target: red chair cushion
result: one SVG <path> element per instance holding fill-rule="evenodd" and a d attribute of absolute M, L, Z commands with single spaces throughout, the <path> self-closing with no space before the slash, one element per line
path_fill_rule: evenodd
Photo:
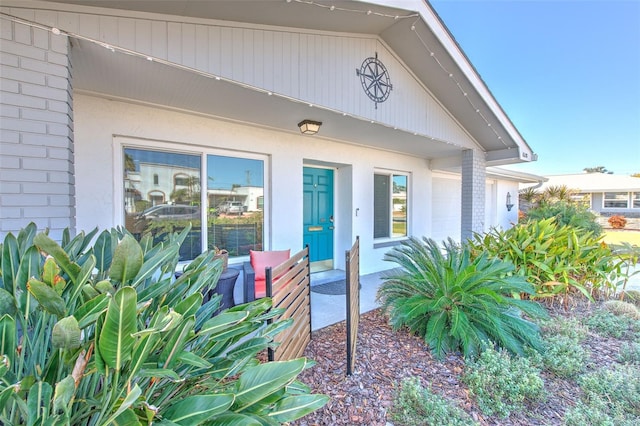
<path fill-rule="evenodd" d="M 290 258 L 290 250 L 272 251 L 256 251 L 250 250 L 250 261 L 255 273 L 255 298 L 266 297 L 266 288 L 265 267 L 274 267 L 284 262 Z"/>
<path fill-rule="evenodd" d="M 250 263 L 254 270 L 256 281 L 265 279 L 265 267 L 274 267 L 284 262 L 290 258 L 290 250 L 289 250 L 273 251 L 250 251 Z"/>

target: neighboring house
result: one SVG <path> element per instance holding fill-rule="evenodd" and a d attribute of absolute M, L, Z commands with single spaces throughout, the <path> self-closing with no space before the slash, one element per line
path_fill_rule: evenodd
<path fill-rule="evenodd" d="M 546 176 L 547 180 L 538 190 L 543 191 L 550 187 L 565 186 L 569 189 L 574 190 L 573 198 L 585 200 L 593 211 L 603 216 L 620 215 L 631 218 L 640 218 L 640 178 L 636 177 L 603 173 L 582 173 L 578 174 L 555 175 Z"/>
<path fill-rule="evenodd" d="M 185 260 L 214 245 L 229 249 L 233 262 L 245 258 L 250 249 L 299 249 L 310 243 L 312 262 L 327 268 L 344 268 L 344 253 L 359 235 L 362 274 L 389 268 L 381 259 L 389 248 L 410 236 L 463 239 L 496 226 L 507 227 L 517 220 L 518 181 L 536 181 L 534 176 L 502 171 L 494 167 L 537 159 L 432 8 L 425 1 L 340 1 L 331 6 L 316 1 L 135 1 L 85 0 L 51 1 L 3 0 L 0 9 L 1 109 L 0 236 L 15 232 L 32 220 L 58 239 L 66 226 L 74 231 L 138 225 L 137 237 L 149 231 L 155 235 L 186 225 L 177 214 L 169 220 L 139 214 L 151 205 L 204 205 L 189 237 Z M 242 214 L 216 214 L 217 207 L 242 203 Z M 507 192 L 515 206 L 507 210 Z"/>

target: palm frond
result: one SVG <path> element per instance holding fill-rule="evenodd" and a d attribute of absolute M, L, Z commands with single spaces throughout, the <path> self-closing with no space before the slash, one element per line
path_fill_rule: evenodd
<path fill-rule="evenodd" d="M 523 314 L 532 317 L 544 317 L 546 312 L 536 303 L 511 297 L 515 294 L 533 293 L 533 287 L 520 276 L 513 274 L 514 266 L 509 262 L 489 258 L 485 255 L 472 256 L 469 245 L 459 245 L 450 239 L 440 247 L 434 240 L 410 238 L 385 255 L 385 260 L 396 263 L 399 267 L 386 275 L 378 293 L 382 307 L 389 313 L 391 325 L 396 329 L 406 327 L 412 332 L 423 337 L 438 358 L 451 351 L 460 351 L 467 356 L 474 356 L 489 345 L 493 344 L 521 354 L 525 346 L 539 347 L 539 331 L 534 324 L 524 319 Z"/>

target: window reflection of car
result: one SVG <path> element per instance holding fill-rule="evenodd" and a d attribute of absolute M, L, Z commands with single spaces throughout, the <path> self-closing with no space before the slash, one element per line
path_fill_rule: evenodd
<path fill-rule="evenodd" d="M 218 206 L 218 212 L 226 214 L 235 214 L 242 215 L 244 211 L 244 207 L 242 202 L 230 201 L 226 201 Z"/>
<path fill-rule="evenodd" d="M 137 219 L 142 220 L 159 220 L 182 219 L 200 219 L 200 212 L 199 207 L 195 206 L 181 205 L 172 205 L 164 204 L 151 207 L 145 210 L 138 215 Z"/>

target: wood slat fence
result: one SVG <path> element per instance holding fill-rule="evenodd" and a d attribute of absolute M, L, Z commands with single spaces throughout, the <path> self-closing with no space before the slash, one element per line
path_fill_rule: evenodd
<path fill-rule="evenodd" d="M 356 241 L 350 250 L 345 252 L 346 262 L 346 311 L 347 355 L 347 375 L 352 375 L 355 366 L 356 356 L 356 348 L 360 315 L 360 301 L 359 246 L 359 237 L 356 237 Z"/>
<path fill-rule="evenodd" d="M 280 320 L 293 319 L 293 325 L 278 334 L 275 340 L 279 345 L 274 349 L 269 349 L 268 354 L 269 361 L 277 361 L 294 359 L 302 356 L 311 338 L 311 306 L 310 283 L 309 249 L 308 247 L 295 254 L 287 261 L 273 268 L 267 268 L 265 272 L 267 296 L 273 299 L 273 308 L 283 308 L 285 312 L 273 320 Z"/>

